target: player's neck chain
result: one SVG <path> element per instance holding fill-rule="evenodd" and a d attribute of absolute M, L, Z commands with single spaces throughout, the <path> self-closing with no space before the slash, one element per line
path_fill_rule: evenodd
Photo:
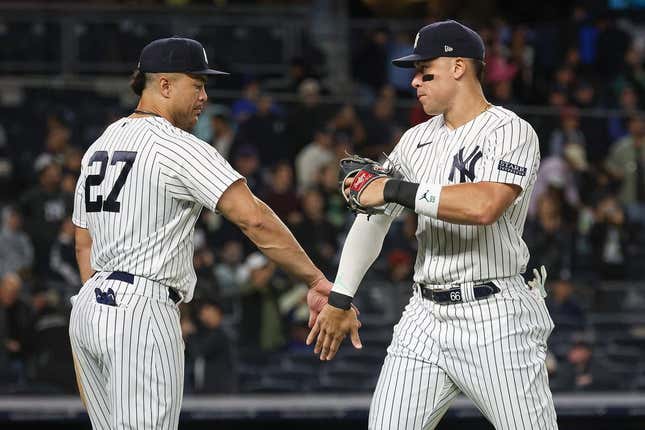
<path fill-rule="evenodd" d="M 159 117 L 163 117 L 162 116 L 158 114 L 153 112 L 145 111 L 137 109 L 136 108 L 133 112 L 133 113 L 145 115 L 150 115 Z"/>

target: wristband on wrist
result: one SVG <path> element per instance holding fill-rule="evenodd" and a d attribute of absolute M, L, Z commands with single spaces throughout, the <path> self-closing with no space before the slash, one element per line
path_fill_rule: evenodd
<path fill-rule="evenodd" d="M 437 219 L 439 202 L 442 186 L 437 184 L 414 183 L 395 179 L 391 179 L 386 182 L 383 192 L 385 202 L 390 202 L 397 203 L 415 211 L 417 213 Z"/>
<path fill-rule="evenodd" d="M 328 304 L 334 307 L 345 310 L 349 310 L 353 299 L 353 297 L 334 291 L 331 291 L 328 300 Z"/>
<path fill-rule="evenodd" d="M 419 214 L 431 217 L 436 219 L 438 215 L 439 203 L 442 186 L 437 184 L 427 184 L 421 183 L 416 191 L 414 211 Z"/>
<path fill-rule="evenodd" d="M 396 179 L 389 179 L 385 184 L 383 192 L 384 202 L 390 202 L 397 203 L 408 208 L 413 210 L 415 206 L 415 200 L 417 189 L 419 184 Z"/>

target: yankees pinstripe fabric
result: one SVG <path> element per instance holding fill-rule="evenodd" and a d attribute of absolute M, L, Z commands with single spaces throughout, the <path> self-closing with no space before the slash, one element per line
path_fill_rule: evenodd
<path fill-rule="evenodd" d="M 80 368 L 80 379 L 86 398 L 88 411 L 93 429 L 177 429 L 183 393 L 184 371 L 184 346 L 180 329 L 179 310 L 176 304 L 168 298 L 168 288 L 137 276 L 133 285 L 120 281 L 106 279 L 110 272 L 99 272 L 86 283 L 74 298 L 69 330 L 72 348 Z M 97 303 L 94 289 L 114 290 L 118 306 Z"/>
<path fill-rule="evenodd" d="M 214 210 L 220 197 L 230 184 L 241 177 L 213 147 L 159 117 L 123 118 L 110 125 L 103 134 L 88 150 L 83 158 L 81 175 L 77 184 L 73 220 L 75 225 L 89 229 L 93 239 L 91 266 L 98 271 L 125 271 L 176 288 L 183 296 L 185 301 L 191 300 L 196 279 L 193 267 L 193 228 L 203 207 Z M 105 210 L 86 209 L 87 204 L 96 205 L 100 202 L 104 207 L 109 203 L 113 204 Z M 117 202 L 109 197 L 120 183 L 121 189 Z M 120 182 L 129 162 L 131 167 L 124 182 Z M 117 161 L 116 154 L 125 154 L 121 159 L 129 158 L 122 162 Z M 114 204 L 118 204 L 119 211 L 113 211 Z"/>
<path fill-rule="evenodd" d="M 457 129 L 451 130 L 443 123 L 443 115 L 439 115 L 407 131 L 389 158 L 400 170 L 406 180 L 417 183 L 421 182 L 448 185 L 458 183 L 488 181 L 516 184 L 522 187 L 522 192 L 515 202 L 495 224 L 489 226 L 469 225 L 458 225 L 419 215 L 416 235 L 420 250 L 416 259 L 414 281 L 437 284 L 451 284 L 509 277 L 525 271 L 529 256 L 528 249 L 522 239 L 522 235 L 529 201 L 525 196 L 532 192 L 540 159 L 538 138 L 531 126 L 512 112 L 501 107 L 494 106 Z M 391 204 L 388 208 L 388 213 L 398 216 L 403 207 Z"/>
<path fill-rule="evenodd" d="M 193 228 L 203 207 L 214 210 L 223 192 L 241 176 L 210 146 L 159 117 L 123 118 L 110 125 L 83 157 L 81 174 L 77 185 L 73 218 L 74 225 L 88 229 L 92 238 L 91 265 L 97 272 L 74 297 L 70 325 L 71 344 L 80 367 L 80 379 L 87 398 L 89 415 L 94 429 L 177 429 L 182 398 L 184 373 L 183 342 L 181 338 L 178 307 L 169 297 L 169 287 L 174 288 L 185 302 L 191 300 L 196 279 L 193 266 Z M 114 270 L 135 275 L 133 283 L 107 278 Z M 113 293 L 114 303 L 106 304 L 99 300 L 102 294 Z"/>
<path fill-rule="evenodd" d="M 419 245 L 414 277 L 414 293 L 396 329 L 371 403 L 369 429 L 434 429 L 453 399 L 461 392 L 468 396 L 497 429 L 556 429 L 557 423 L 545 366 L 546 341 L 554 326 L 539 291 L 530 291 L 519 274 L 525 271 L 529 256 L 522 234 L 530 197 L 539 165 L 539 142 L 532 127 L 512 112 L 494 105 L 469 122 L 454 130 L 447 128 L 441 114 L 407 131 L 391 155 L 389 160 L 397 165 L 406 180 L 446 185 L 458 183 L 488 181 L 520 185 L 522 191 L 515 201 L 493 225 L 458 225 L 419 215 L 416 235 Z M 439 305 L 422 297 L 417 283 L 427 284 L 431 288 L 461 287 L 463 303 Z M 502 291 L 486 299 L 474 300 L 473 285 L 492 280 Z M 403 207 L 390 204 L 387 209 L 388 215 L 397 216 Z"/>

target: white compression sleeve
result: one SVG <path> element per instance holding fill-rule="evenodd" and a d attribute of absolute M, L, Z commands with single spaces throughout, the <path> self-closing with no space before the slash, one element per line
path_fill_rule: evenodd
<path fill-rule="evenodd" d="M 372 215 L 368 220 L 366 215 L 358 214 L 348 234 L 343 247 L 338 270 L 332 291 L 348 296 L 353 297 L 357 290 L 362 278 L 381 252 L 383 242 L 386 235 L 394 218 L 387 215 Z"/>

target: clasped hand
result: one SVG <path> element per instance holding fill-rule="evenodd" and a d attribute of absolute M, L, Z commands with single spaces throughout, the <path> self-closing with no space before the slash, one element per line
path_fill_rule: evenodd
<path fill-rule="evenodd" d="M 361 324 L 357 317 L 356 311 L 353 307 L 348 310 L 343 310 L 326 304 L 316 319 L 315 323 L 306 340 L 306 344 L 309 345 L 316 340 L 314 351 L 315 354 L 320 354 L 320 360 L 329 360 L 333 359 L 337 352 L 343 339 L 349 334 L 353 346 L 357 349 L 363 348 L 358 333 Z"/>

